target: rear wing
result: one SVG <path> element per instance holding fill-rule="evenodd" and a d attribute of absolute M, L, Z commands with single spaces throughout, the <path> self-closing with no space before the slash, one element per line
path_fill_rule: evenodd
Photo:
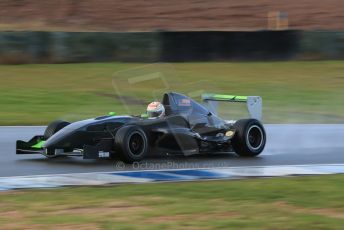
<path fill-rule="evenodd" d="M 217 115 L 218 107 L 218 101 L 233 102 L 246 103 L 247 109 L 249 113 L 251 118 L 256 118 L 254 119 L 261 120 L 262 118 L 262 98 L 259 96 L 238 96 L 232 95 L 214 94 L 208 93 L 206 94 L 202 94 L 202 99 L 205 105 L 210 111 L 216 115 Z"/>

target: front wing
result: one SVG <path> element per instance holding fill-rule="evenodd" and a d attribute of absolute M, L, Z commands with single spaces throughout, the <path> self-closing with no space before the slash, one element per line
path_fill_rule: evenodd
<path fill-rule="evenodd" d="M 44 143 L 44 136 L 38 135 L 32 138 L 28 141 L 17 140 L 16 145 L 16 154 L 41 154 L 47 157 L 68 156 L 81 156 L 85 159 L 97 159 L 110 158 L 112 153 L 113 144 L 113 140 L 109 138 L 110 139 L 101 139 L 97 144 L 93 145 L 86 145 L 81 149 L 73 149 L 70 151 L 66 151 L 63 149 L 55 149 L 49 150 L 43 147 Z"/>

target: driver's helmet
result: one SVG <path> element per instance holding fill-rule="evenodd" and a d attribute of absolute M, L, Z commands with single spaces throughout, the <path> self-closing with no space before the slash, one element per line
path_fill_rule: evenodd
<path fill-rule="evenodd" d="M 160 118 L 164 116 L 165 114 L 165 109 L 162 103 L 158 102 L 151 102 L 147 107 L 147 114 L 148 118 Z"/>

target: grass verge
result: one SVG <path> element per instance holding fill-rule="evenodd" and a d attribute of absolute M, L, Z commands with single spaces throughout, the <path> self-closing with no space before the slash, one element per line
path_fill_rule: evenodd
<path fill-rule="evenodd" d="M 57 119 L 76 120 L 104 114 L 110 111 L 115 111 L 121 114 L 141 114 L 149 101 L 160 99 L 161 93 L 165 91 L 177 91 L 199 98 L 199 94 L 203 92 L 212 92 L 239 95 L 259 95 L 263 97 L 264 103 L 264 121 L 271 123 L 343 123 L 344 119 L 344 74 L 344 61 L 322 61 L 320 62 L 259 62 L 237 63 L 184 63 L 153 65 L 121 63 L 53 64 L 25 65 L 0 65 L 0 125 L 27 125 L 46 124 L 52 120 Z M 232 112 L 229 107 L 224 107 L 226 112 Z"/>
<path fill-rule="evenodd" d="M 236 181 L 217 181 L 149 184 L 123 185 L 118 185 L 106 187 L 87 187 L 41 190 L 31 190 L 0 192 L 0 225 L 1 229 L 94 229 L 257 229 L 342 229 L 344 222 L 344 175 L 331 175 L 329 176 L 315 176 L 286 178 L 252 179 Z"/>

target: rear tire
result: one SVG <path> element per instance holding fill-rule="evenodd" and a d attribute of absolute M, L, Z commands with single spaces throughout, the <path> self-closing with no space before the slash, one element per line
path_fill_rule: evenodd
<path fill-rule="evenodd" d="M 50 138 L 53 135 L 63 128 L 70 124 L 69 122 L 64 121 L 60 120 L 56 120 L 49 124 L 44 133 L 44 137 L 46 140 Z"/>
<path fill-rule="evenodd" d="M 254 119 L 243 119 L 239 120 L 233 125 L 236 131 L 232 141 L 232 145 L 234 150 L 239 156 L 248 157 L 253 157 L 259 155 L 263 150 L 265 146 L 266 140 L 266 134 L 263 126 L 258 120 Z"/>
<path fill-rule="evenodd" d="M 149 144 L 147 136 L 145 132 L 139 127 L 134 125 L 126 126 L 120 128 L 117 132 L 115 138 L 115 148 L 116 152 L 121 160 L 126 163 L 132 163 L 136 161 L 141 161 L 149 152 Z"/>

